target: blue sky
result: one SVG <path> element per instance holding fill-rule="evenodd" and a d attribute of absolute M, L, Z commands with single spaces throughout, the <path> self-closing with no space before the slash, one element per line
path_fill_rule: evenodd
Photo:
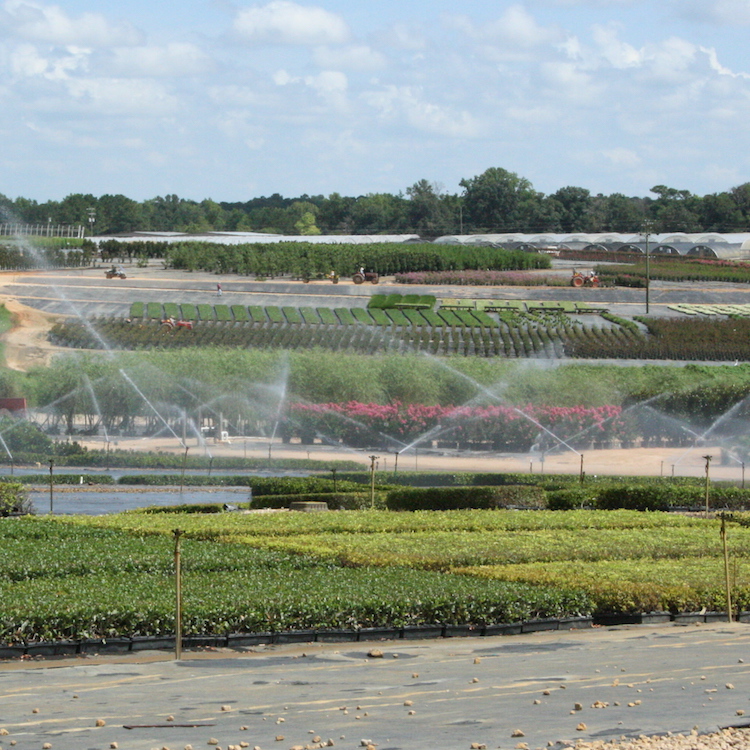
<path fill-rule="evenodd" d="M 607 194 L 645 195 L 658 183 L 704 195 L 750 181 L 750 0 L 529 0 L 522 2 L 351 0 L 244 2 L 218 0 L 178 3 L 168 0 L 70 0 L 56 4 L 29 0 L 0 0 L 0 193 L 43 201 L 72 193 L 123 194 L 137 200 L 174 193 L 184 198 L 241 201 L 262 195 L 399 193 L 423 178 L 449 193 L 461 192 L 459 182 L 497 166 L 519 173 L 545 194 L 571 184 Z"/>

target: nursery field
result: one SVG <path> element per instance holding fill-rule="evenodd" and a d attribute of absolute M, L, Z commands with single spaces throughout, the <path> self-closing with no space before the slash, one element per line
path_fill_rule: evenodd
<path fill-rule="evenodd" d="M 107 317 L 84 321 L 72 318 L 55 325 L 49 336 L 56 345 L 87 349 L 113 348 L 126 350 L 169 349 L 188 347 L 226 347 L 252 349 L 319 349 L 366 354 L 417 352 L 433 355 L 520 358 L 639 359 L 737 361 L 750 360 L 750 318 L 737 311 L 725 312 L 730 318 L 709 317 L 661 318 L 637 316 L 634 322 L 582 303 L 571 303 L 443 299 L 434 311 L 429 304 L 400 302 L 390 307 L 377 306 L 346 308 L 155 303 L 133 303 L 130 318 Z M 174 327 L 162 321 L 169 318 L 190 321 L 190 327 Z"/>
<path fill-rule="evenodd" d="M 4 543 L 0 557 L 1 641 L 10 642 L 73 638 L 170 634 L 173 629 L 172 565 L 174 528 L 184 530 L 183 559 L 185 632 L 191 634 L 283 631 L 288 629 L 390 627 L 425 624 L 482 625 L 551 617 L 661 611 L 721 610 L 726 604 L 718 520 L 628 511 L 474 511 L 397 513 L 378 511 L 252 514 L 151 514 L 138 512 L 98 517 L 0 519 Z M 750 575 L 745 564 L 750 553 L 750 528 L 729 522 L 732 599 L 738 611 L 750 608 Z"/>

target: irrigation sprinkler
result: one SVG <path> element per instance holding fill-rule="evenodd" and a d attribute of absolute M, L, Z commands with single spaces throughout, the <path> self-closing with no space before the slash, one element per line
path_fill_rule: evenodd
<path fill-rule="evenodd" d="M 745 487 L 745 463 L 743 460 L 741 463 L 741 488 L 744 489 Z"/>
<path fill-rule="evenodd" d="M 579 477 L 580 485 L 584 483 L 585 474 L 584 469 L 584 454 L 580 454 L 580 468 Z"/>
<path fill-rule="evenodd" d="M 398 461 L 399 453 L 397 450 L 394 455 L 395 456 L 394 465 L 394 475 L 397 474 L 398 468 Z"/>
<path fill-rule="evenodd" d="M 214 458 L 212 455 L 209 459 L 208 474 L 207 474 L 209 478 L 211 476 L 212 466 Z"/>
<path fill-rule="evenodd" d="M 335 468 L 331 468 L 332 477 L 334 493 L 338 492 L 337 491 L 337 469 Z"/>

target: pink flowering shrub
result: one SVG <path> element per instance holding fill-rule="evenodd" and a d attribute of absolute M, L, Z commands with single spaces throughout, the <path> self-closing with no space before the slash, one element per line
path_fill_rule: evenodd
<path fill-rule="evenodd" d="M 288 423 L 294 433 L 308 440 L 317 434 L 353 447 L 381 445 L 393 448 L 394 439 L 403 446 L 434 430 L 433 438 L 464 444 L 490 444 L 494 449 L 503 450 L 528 451 L 538 440 L 551 447 L 556 441 L 547 430 L 560 439 L 581 445 L 597 442 L 633 439 L 633 427 L 618 406 L 586 407 L 547 407 L 530 405 L 520 408 L 503 405 L 481 407 L 469 406 L 454 407 L 399 403 L 379 404 L 352 401 L 345 403 L 308 404 L 297 403 L 289 406 Z"/>

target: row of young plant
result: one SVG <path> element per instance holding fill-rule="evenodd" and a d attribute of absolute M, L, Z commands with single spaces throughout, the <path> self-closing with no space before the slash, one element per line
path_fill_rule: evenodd
<path fill-rule="evenodd" d="M 218 541 L 202 542 L 186 537 L 182 551 L 184 569 L 183 596 L 184 633 L 193 634 L 374 627 L 400 627 L 426 623 L 481 624 L 585 613 L 591 608 L 584 594 L 557 591 L 409 568 L 335 566 L 326 560 Z M 45 519 L 1 521 L 4 543 L 0 582 L 0 642 L 170 634 L 173 630 L 173 596 L 166 584 L 171 572 L 173 542 L 167 535 L 142 534 L 137 538 L 117 530 L 74 526 Z"/>
<path fill-rule="evenodd" d="M 412 271 L 394 274 L 394 282 L 404 284 L 437 285 L 442 284 L 458 286 L 554 286 L 561 287 L 570 285 L 570 277 L 557 274 L 547 274 L 518 271 L 498 271 L 467 269 L 465 270 L 433 271 Z"/>
<path fill-rule="evenodd" d="M 623 273 L 633 278 L 644 280 L 648 277 L 655 280 L 682 281 L 718 281 L 736 283 L 750 283 L 750 264 L 745 262 L 704 259 L 666 258 L 651 256 L 647 275 L 646 262 L 644 256 L 639 256 L 634 264 L 626 267 L 603 264 L 596 267 L 598 275 L 606 277 L 616 277 Z"/>
<path fill-rule="evenodd" d="M 611 357 L 611 348 L 621 339 L 608 328 L 586 328 L 557 318 L 546 325 L 520 319 L 513 312 L 514 323 L 508 324 L 501 313 L 500 322 L 490 319 L 482 326 L 476 318 L 488 315 L 482 312 L 448 311 L 440 314 L 409 310 L 373 311 L 369 314 L 374 319 L 378 313 L 389 316 L 390 324 L 374 325 L 356 324 L 357 318 L 352 310 L 351 322 L 329 326 L 283 323 L 255 326 L 250 324 L 200 325 L 191 329 L 166 330 L 156 321 L 135 324 L 131 321 L 109 318 L 88 323 L 77 320 L 69 320 L 56 324 L 50 332 L 50 340 L 57 345 L 85 349 L 174 349 L 186 347 L 222 347 L 264 349 L 308 349 L 317 347 L 340 352 L 353 351 L 368 354 L 391 352 L 423 352 L 435 355 L 451 355 L 493 357 L 550 357 L 577 356 L 578 341 L 591 339 L 602 342 L 602 356 Z M 408 320 L 414 314 L 437 316 L 438 325 L 412 325 Z M 443 318 L 449 316 L 457 321 L 456 325 L 447 323 Z M 622 337 L 633 337 L 633 333 L 624 331 Z M 469 324 L 469 317 L 478 322 Z M 391 318 L 405 324 L 396 324 Z"/>
<path fill-rule="evenodd" d="M 539 618 L 661 610 L 679 611 L 720 610 L 725 605 L 718 521 L 655 513 L 571 511 L 571 513 L 476 511 L 389 513 L 370 511 L 330 514 L 227 514 L 155 515 L 130 513 L 119 516 L 0 520 L 4 543 L 0 572 L 0 642 L 170 634 L 173 629 L 172 561 L 174 548 L 172 530 L 183 529 L 183 606 L 185 634 L 198 634 L 441 624 L 482 625 Z M 750 554 L 750 529 L 730 523 L 729 550 L 734 564 L 731 583 L 734 605 L 739 611 L 750 608 L 750 579 L 743 564 Z"/>
<path fill-rule="evenodd" d="M 362 267 L 386 275 L 407 271 L 446 270 L 483 268 L 495 270 L 514 270 L 550 267 L 550 259 L 544 255 L 522 251 L 485 247 L 460 247 L 427 243 L 374 243 L 370 244 L 342 243 L 331 244 L 298 242 L 254 243 L 227 246 L 192 241 L 170 244 L 164 250 L 164 262 L 172 268 L 271 277 L 290 275 L 300 278 L 321 278 L 333 271 L 343 276 L 352 275 Z"/>

